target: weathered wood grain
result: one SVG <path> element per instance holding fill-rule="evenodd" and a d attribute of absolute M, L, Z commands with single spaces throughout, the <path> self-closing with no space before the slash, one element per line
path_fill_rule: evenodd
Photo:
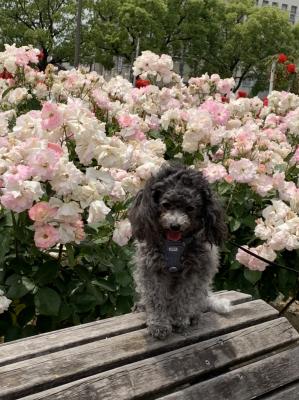
<path fill-rule="evenodd" d="M 299 345 L 296 348 L 288 350 L 243 367 L 190 387 L 167 396 L 161 397 L 160 400 L 196 400 L 200 399 L 209 400 L 251 400 L 263 395 L 277 388 L 281 387 L 299 379 Z M 278 395 L 275 397 L 267 397 L 267 400 L 284 400 L 288 398 Z M 297 400 L 299 397 L 298 391 L 294 397 L 289 397 L 289 400 Z"/>
<path fill-rule="evenodd" d="M 281 346 L 289 345 L 298 339 L 298 334 L 285 318 L 281 318 L 234 332 L 161 355 L 118 368 L 92 377 L 86 380 L 61 387 L 51 391 L 30 396 L 23 399 L 30 400 L 69 400 L 93 399 L 110 400 L 128 400 L 145 398 L 144 396 L 153 395 L 179 385 L 221 370 L 239 362 L 264 354 Z M 200 396 L 195 399 L 208 399 Z M 213 400 L 219 399 L 216 395 Z"/>
<path fill-rule="evenodd" d="M 0 345 L 0 366 L 6 365 L 10 363 L 27 359 L 77 346 L 94 341 L 136 330 L 145 328 L 145 318 L 143 313 L 132 313 L 121 316 L 93 322 L 64 329 L 11 342 Z"/>
<path fill-rule="evenodd" d="M 31 337 L 0 345 L 0 366 L 19 361 L 47 354 L 99 340 L 108 337 L 114 336 L 128 332 L 145 328 L 145 317 L 143 313 L 133 313 L 81 325 Z M 215 297 L 225 298 L 229 299 L 232 304 L 240 304 L 251 299 L 250 295 L 245 294 L 234 291 L 226 291 L 219 293 L 215 293 Z"/>
<path fill-rule="evenodd" d="M 31 359 L 0 367 L 0 399 L 8 399 L 10 394 L 19 392 L 24 393 L 60 384 L 125 364 L 147 357 L 158 354 L 212 337 L 247 326 L 253 325 L 276 317 L 278 312 L 261 300 L 257 300 L 234 306 L 230 314 L 225 316 L 212 313 L 206 313 L 202 315 L 201 323 L 199 328 L 191 331 L 189 335 L 173 335 L 167 340 L 163 342 L 155 340 L 148 335 L 146 330 L 135 331 L 94 342 Z"/>
<path fill-rule="evenodd" d="M 284 389 L 278 391 L 274 394 L 267 396 L 262 399 L 267 400 L 298 400 L 299 398 L 299 382 L 297 382 L 297 383 L 291 386 Z M 298 365 L 297 368 L 299 367 Z"/>
<path fill-rule="evenodd" d="M 235 291 L 221 291 L 214 294 L 217 298 L 221 298 L 230 300 L 231 304 L 234 305 L 235 305 L 250 301 L 252 300 L 252 296 L 249 294 L 247 294 Z"/>

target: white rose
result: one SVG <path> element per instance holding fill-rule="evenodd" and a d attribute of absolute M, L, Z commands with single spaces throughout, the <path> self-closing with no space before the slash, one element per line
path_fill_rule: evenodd
<path fill-rule="evenodd" d="M 15 57 L 11 56 L 12 57 L 7 57 L 4 61 L 4 66 L 8 72 L 12 73 L 13 74 L 15 73 L 17 68 L 15 60 Z"/>
<path fill-rule="evenodd" d="M 4 311 L 8 310 L 9 306 L 12 301 L 4 296 L 4 293 L 1 289 L 0 291 L 0 314 L 6 312 Z"/>
<path fill-rule="evenodd" d="M 106 216 L 111 210 L 110 208 L 106 206 L 104 202 L 101 200 L 95 200 L 90 204 L 89 211 L 89 215 L 87 221 L 90 224 L 99 222 L 104 220 Z"/>
<path fill-rule="evenodd" d="M 159 168 L 159 166 L 151 162 L 148 162 L 140 166 L 136 169 L 136 173 L 141 179 L 146 180 L 150 178 Z"/>
<path fill-rule="evenodd" d="M 10 92 L 8 98 L 8 102 L 13 104 L 17 104 L 19 103 L 27 97 L 28 95 L 27 89 L 18 87 Z"/>
<path fill-rule="evenodd" d="M 132 235 L 132 232 L 131 225 L 128 219 L 127 219 L 116 222 L 115 227 L 112 238 L 114 242 L 116 242 L 119 246 L 123 246 L 127 244 L 130 239 Z"/>
<path fill-rule="evenodd" d="M 268 227 L 260 220 L 255 228 L 255 235 L 258 237 L 263 240 L 267 240 L 271 237 L 271 233 L 272 231 L 270 227 Z"/>
<path fill-rule="evenodd" d="M 271 240 L 268 241 L 270 247 L 274 250 L 279 251 L 285 249 L 290 236 L 288 232 L 284 231 L 278 231 L 273 234 Z"/>

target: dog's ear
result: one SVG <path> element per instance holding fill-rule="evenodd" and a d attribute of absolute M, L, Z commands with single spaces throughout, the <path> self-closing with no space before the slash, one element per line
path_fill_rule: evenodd
<path fill-rule="evenodd" d="M 143 189 L 138 192 L 129 210 L 128 217 L 131 223 L 132 227 L 132 233 L 135 238 L 140 241 L 144 241 L 145 240 L 149 242 L 153 240 L 157 239 L 158 235 L 157 229 L 158 207 L 158 200 L 160 193 L 158 190 L 153 190 L 152 188 L 151 179 Z"/>
<path fill-rule="evenodd" d="M 205 209 L 204 218 L 205 226 L 206 240 L 215 245 L 220 245 L 224 242 L 227 237 L 227 227 L 225 223 L 224 212 L 219 200 L 218 200 L 209 187 L 204 189 L 205 197 Z"/>

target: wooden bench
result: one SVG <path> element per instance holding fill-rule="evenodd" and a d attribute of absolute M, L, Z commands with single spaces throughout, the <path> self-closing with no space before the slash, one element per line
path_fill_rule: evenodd
<path fill-rule="evenodd" d="M 0 345 L 0 399 L 7 400 L 14 399 L 35 400 L 39 399 L 56 400 L 100 400 L 151 399 L 176 400 L 245 400 L 249 399 L 280 400 L 299 400 L 299 355 L 298 334 L 285 318 L 279 318 L 276 310 L 261 300 L 254 300 L 248 295 L 232 291 L 228 292 L 218 292 L 215 296 L 229 298 L 234 305 L 230 314 L 226 316 L 209 313 L 203 315 L 200 328 L 190 330 L 186 335 L 175 334 L 164 342 L 155 340 L 147 334 L 143 313 L 130 314 L 73 327 Z"/>

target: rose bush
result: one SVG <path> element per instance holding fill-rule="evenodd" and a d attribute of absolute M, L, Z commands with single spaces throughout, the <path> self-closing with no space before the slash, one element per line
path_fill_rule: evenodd
<path fill-rule="evenodd" d="M 58 71 L 50 64 L 45 72 L 39 72 L 36 67 L 39 51 L 30 47 L 7 46 L 0 56 L 0 192 L 1 211 L 0 228 L 2 236 L 0 247 L 0 334 L 8 340 L 130 311 L 133 300 L 133 288 L 130 267 L 132 249 L 130 224 L 127 219 L 127 208 L 132 198 L 151 175 L 167 160 L 176 159 L 202 171 L 222 198 L 232 239 L 270 260 L 296 267 L 299 245 L 299 201 L 298 178 L 299 97 L 286 92 L 274 92 L 270 95 L 266 107 L 259 98 L 236 98 L 232 93 L 233 79 L 222 79 L 216 74 L 193 78 L 185 85 L 173 69 L 173 63 L 169 56 L 144 52 L 134 63 L 134 74 L 151 81 L 150 85 L 134 88 L 131 83 L 119 76 L 108 81 L 94 72 L 83 70 Z M 280 293 L 288 295 L 296 290 L 296 274 L 270 267 L 235 248 L 228 242 L 223 251 L 223 266 L 215 282 L 216 288 L 238 288 L 270 300 Z"/>

